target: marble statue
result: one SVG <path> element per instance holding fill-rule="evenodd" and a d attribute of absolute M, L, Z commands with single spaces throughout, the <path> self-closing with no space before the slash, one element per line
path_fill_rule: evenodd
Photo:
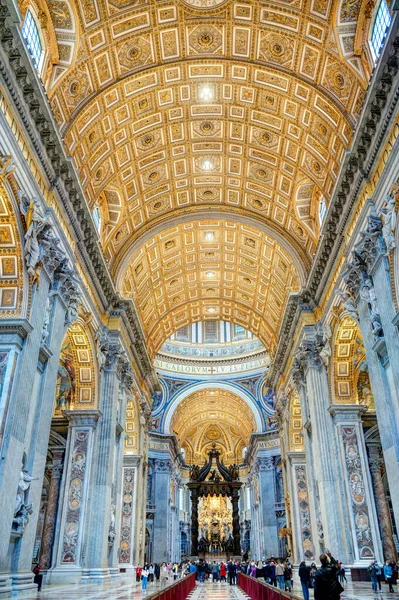
<path fill-rule="evenodd" d="M 344 307 L 350 316 L 355 322 L 359 321 L 358 311 L 354 300 L 351 294 L 347 291 L 341 290 L 336 291 L 341 297 Z"/>
<path fill-rule="evenodd" d="M 115 514 L 116 510 L 116 506 L 114 502 L 112 502 L 111 505 L 111 512 L 109 529 L 108 538 L 109 544 L 111 547 L 114 543 L 116 535 L 116 531 L 115 526 L 116 521 Z"/>
<path fill-rule="evenodd" d="M 27 266 L 28 272 L 36 281 L 38 278 L 37 268 L 40 258 L 40 246 L 38 236 L 41 231 L 47 223 L 47 218 L 42 207 L 36 198 L 29 199 L 24 192 L 20 190 L 18 194 L 20 202 L 20 209 L 25 218 L 27 230 L 25 236 L 25 246 L 24 244 L 25 259 Z"/>
<path fill-rule="evenodd" d="M 384 206 L 381 211 L 382 225 L 382 235 L 385 243 L 386 249 L 386 256 L 389 256 L 392 250 L 396 247 L 395 234 L 397 219 L 396 209 L 395 208 L 396 202 L 394 196 L 388 195 Z"/>
<path fill-rule="evenodd" d="M 46 301 L 46 305 L 45 314 L 42 332 L 41 339 L 41 345 L 45 345 L 47 342 L 48 337 L 50 332 L 49 331 L 50 321 L 51 309 L 51 305 L 52 305 L 50 296 L 48 296 Z"/>
<path fill-rule="evenodd" d="M 32 481 L 36 479 L 30 475 L 22 464 L 18 485 L 14 511 L 13 528 L 19 532 L 23 532 L 29 520 L 29 516 L 32 512 L 32 504 L 27 503 L 27 494 Z"/>
<path fill-rule="evenodd" d="M 360 288 L 360 295 L 361 299 L 365 301 L 370 307 L 371 314 L 379 314 L 378 306 L 374 286 L 372 280 L 367 276 Z"/>
<path fill-rule="evenodd" d="M 319 352 L 320 357 L 324 365 L 327 367 L 332 353 L 330 341 L 332 336 L 332 332 L 330 324 L 326 324 L 322 329 L 322 334 L 321 332 L 322 340 L 322 344 L 321 348 Z"/>

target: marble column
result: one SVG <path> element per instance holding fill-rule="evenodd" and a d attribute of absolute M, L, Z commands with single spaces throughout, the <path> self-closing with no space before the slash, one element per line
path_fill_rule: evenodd
<path fill-rule="evenodd" d="M 191 556 L 194 557 L 198 556 L 198 504 L 199 500 L 196 488 L 191 488 Z"/>
<path fill-rule="evenodd" d="M 256 468 L 258 472 L 259 490 L 259 515 L 260 527 L 259 531 L 260 541 L 260 556 L 279 556 L 278 526 L 275 509 L 276 498 L 275 497 L 275 482 L 274 457 L 271 455 L 259 455 L 256 460 Z"/>
<path fill-rule="evenodd" d="M 232 491 L 231 502 L 232 500 L 232 521 L 233 529 L 234 551 L 234 556 L 241 556 L 240 530 L 239 507 L 239 488 L 233 488 Z"/>
<path fill-rule="evenodd" d="M 90 483 L 90 510 L 89 517 L 86 527 L 85 542 L 86 546 L 85 567 L 82 578 L 86 581 L 99 582 L 110 577 L 109 564 L 109 534 L 115 514 L 115 510 L 113 506 L 113 487 L 116 476 L 116 471 L 122 470 L 123 464 L 115 465 L 116 447 L 116 434 L 119 398 L 119 391 L 122 375 L 122 371 L 127 362 L 126 356 L 120 341 L 120 333 L 116 331 L 107 331 L 101 348 L 105 357 L 105 361 L 100 376 L 100 408 L 102 415 L 98 425 L 93 462 L 93 476 Z M 117 566 L 117 560 L 111 567 Z"/>
<path fill-rule="evenodd" d="M 345 506 L 349 512 L 353 545 L 355 557 L 354 565 L 366 568 L 370 562 L 374 558 L 381 563 L 383 558 L 378 527 L 377 515 L 372 490 L 362 425 L 361 416 L 365 411 L 364 406 L 348 405 L 332 405 L 329 409 L 334 421 L 339 452 L 338 461 L 345 485 L 346 499 Z"/>
<path fill-rule="evenodd" d="M 154 522 L 153 526 L 154 530 L 154 545 L 153 560 L 156 564 L 172 560 L 171 559 L 170 553 L 171 549 L 171 521 L 170 498 L 170 486 L 173 464 L 170 459 L 161 459 L 157 458 L 155 461 L 155 505 Z"/>
<path fill-rule="evenodd" d="M 308 328 L 303 333 L 303 339 L 296 353 L 296 368 L 302 372 L 306 392 L 308 419 L 308 424 L 311 428 L 312 448 L 312 457 L 309 457 L 314 469 L 316 487 L 315 491 L 318 500 L 317 515 L 317 527 L 319 540 L 336 555 L 339 555 L 346 564 L 352 564 L 354 556 L 350 538 L 350 526 L 343 502 L 342 482 L 337 463 L 333 458 L 336 454 L 337 448 L 332 419 L 328 411 L 330 403 L 329 388 L 326 368 L 320 357 L 318 340 L 314 328 Z"/>
<path fill-rule="evenodd" d="M 53 456 L 53 462 L 50 468 L 51 473 L 51 477 L 44 523 L 39 563 L 42 571 L 47 570 L 51 567 L 55 530 L 56 520 L 58 509 L 60 487 L 63 468 L 63 450 Z"/>
<path fill-rule="evenodd" d="M 382 448 L 390 490 L 395 521 L 399 526 L 399 337 L 392 294 L 392 284 L 388 261 L 385 255 L 386 249 L 382 236 L 382 221 L 375 213 L 375 206 L 370 202 L 371 213 L 368 218 L 367 230 L 360 232 L 360 240 L 356 247 L 356 253 L 347 265 L 343 276 L 350 295 L 344 302 L 350 312 L 359 323 L 366 352 L 371 385 L 374 398 Z"/>
<path fill-rule="evenodd" d="M 59 362 L 59 356 L 66 329 L 65 317 L 68 306 L 62 283 L 61 273 L 55 272 L 51 293 L 51 303 L 49 309 L 49 333 L 45 345 L 41 345 L 39 352 L 38 369 L 40 376 L 40 387 L 36 396 L 32 393 L 32 405 L 28 420 L 25 442 L 26 452 L 28 459 L 28 469 L 35 478 L 32 482 L 29 493 L 29 500 L 32 505 L 32 523 L 36 524 L 38 518 L 43 479 L 46 465 L 49 436 L 50 432 Z M 14 593 L 26 589 L 26 579 L 28 572 L 30 576 L 33 550 L 35 542 L 35 527 L 26 527 L 25 532 L 16 545 L 12 564 L 13 572 L 13 587 Z"/>
<path fill-rule="evenodd" d="M 65 464 L 60 493 L 62 501 L 57 519 L 55 541 L 53 553 L 53 561 L 55 565 L 47 574 L 47 582 L 61 584 L 81 583 L 84 559 L 84 554 L 86 550 L 84 532 L 88 520 L 89 508 L 89 494 L 90 482 L 92 478 L 94 446 L 97 423 L 101 415 L 100 410 L 75 410 L 63 411 L 69 422 L 68 435 L 65 457 Z"/>
<path fill-rule="evenodd" d="M 389 508 L 386 500 L 384 486 L 382 478 L 381 469 L 384 462 L 382 458 L 378 447 L 373 446 L 369 448 L 369 462 L 375 500 L 378 517 L 379 528 L 381 535 L 384 556 L 385 560 L 389 560 L 396 563 L 397 561 L 397 551 L 394 543 L 392 526 L 389 512 Z"/>

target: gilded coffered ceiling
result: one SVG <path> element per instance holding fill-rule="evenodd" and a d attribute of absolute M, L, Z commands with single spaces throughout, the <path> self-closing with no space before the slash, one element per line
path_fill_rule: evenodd
<path fill-rule="evenodd" d="M 121 289 L 123 295 L 134 299 L 147 336 L 150 353 L 154 355 L 161 345 L 174 331 L 194 321 L 209 320 L 224 320 L 238 323 L 258 336 L 269 351 L 273 352 L 277 341 L 276 337 L 289 293 L 300 291 L 300 276 L 289 252 L 271 237 L 252 227 L 232 221 L 206 219 L 182 224 L 168 229 L 148 240 L 132 257 L 122 282 Z"/>
<path fill-rule="evenodd" d="M 353 128 L 360 111 L 370 69 L 363 51 L 356 46 L 365 25 L 361 1 L 289 0 L 284 2 L 215 0 L 53 0 L 49 9 L 57 16 L 57 30 L 62 30 L 66 22 L 79 23 L 71 66 L 53 78 L 47 94 L 91 207 L 98 203 L 102 217 L 101 242 L 119 291 L 136 299 L 152 356 L 173 330 L 193 321 L 211 317 L 240 323 L 253 332 L 273 352 L 288 292 L 299 291 L 311 264 L 320 233 L 319 210 L 321 197 L 328 205 L 340 165 L 351 140 Z M 212 258 L 201 240 L 201 221 L 214 218 L 219 237 Z M 244 228 L 257 243 L 249 260 L 255 263 L 253 270 L 243 259 L 247 251 Z M 211 286 L 203 273 L 212 266 L 218 272 Z M 177 247 L 166 252 L 164 243 L 174 236 Z"/>
<path fill-rule="evenodd" d="M 222 457 L 225 463 L 242 462 L 242 451 L 248 444 L 251 433 L 257 431 L 254 416 L 246 402 L 231 392 L 217 389 L 206 389 L 194 393 L 182 401 L 176 409 L 171 420 L 170 433 L 176 433 L 178 438 L 180 447 L 185 450 L 185 460 L 189 463 L 200 463 L 205 460 L 212 443 L 216 443 L 218 447 L 222 452 Z"/>

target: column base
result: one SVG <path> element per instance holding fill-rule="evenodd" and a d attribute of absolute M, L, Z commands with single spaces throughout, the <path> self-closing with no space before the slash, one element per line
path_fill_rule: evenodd
<path fill-rule="evenodd" d="M 112 581 L 113 580 L 120 578 L 120 572 L 119 567 L 110 567 L 109 570 Z"/>
<path fill-rule="evenodd" d="M 111 581 L 111 576 L 109 568 L 92 568 L 88 569 L 83 569 L 82 574 L 82 578 L 81 583 L 102 583 Z"/>
<path fill-rule="evenodd" d="M 37 592 L 38 585 L 32 581 L 34 577 L 33 573 L 29 571 L 24 573 L 15 573 L 11 574 L 12 584 L 12 590 L 11 592 L 12 596 L 23 598 L 25 596 L 31 595 L 33 592 Z"/>
<path fill-rule="evenodd" d="M 0 574 L 0 597 L 10 596 L 12 592 L 12 579 L 10 574 Z"/>
<path fill-rule="evenodd" d="M 54 568 L 47 571 L 44 581 L 45 585 L 69 585 L 80 584 L 82 580 L 82 568 L 76 566 L 72 566 L 58 567 L 60 566 Z"/>
<path fill-rule="evenodd" d="M 132 579 L 136 580 L 136 569 L 134 566 L 125 564 L 120 564 L 119 567 L 120 576 L 123 578 Z"/>

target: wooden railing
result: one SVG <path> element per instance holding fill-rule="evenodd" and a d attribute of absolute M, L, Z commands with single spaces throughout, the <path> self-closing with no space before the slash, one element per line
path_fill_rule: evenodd
<path fill-rule="evenodd" d="M 181 579 L 166 588 L 145 596 L 146 600 L 185 600 L 191 591 L 195 588 L 196 582 L 196 573 L 193 573 L 188 576 Z"/>
<path fill-rule="evenodd" d="M 293 594 L 284 591 L 265 583 L 265 582 L 255 578 L 247 576 L 240 572 L 238 575 L 238 586 L 253 600 L 281 600 L 285 599 L 290 600 L 304 600 L 301 598 Z"/>

